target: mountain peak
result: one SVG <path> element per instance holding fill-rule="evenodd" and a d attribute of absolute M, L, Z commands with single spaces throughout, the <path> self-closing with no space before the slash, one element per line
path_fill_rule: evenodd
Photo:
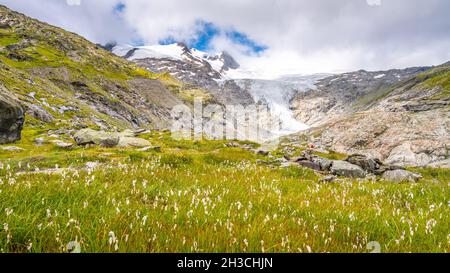
<path fill-rule="evenodd" d="M 191 51 L 188 46 L 184 43 L 180 42 L 176 43 L 176 45 L 180 47 L 184 52 L 189 52 Z"/>
<path fill-rule="evenodd" d="M 219 54 L 220 55 L 209 56 L 208 59 L 211 60 L 219 60 L 223 62 L 223 66 L 222 69 L 223 71 L 227 71 L 231 69 L 236 69 L 240 68 L 240 65 L 228 52 L 224 51 Z"/>
<path fill-rule="evenodd" d="M 135 47 L 128 45 L 118 45 L 112 48 L 112 52 L 117 55 L 133 61 L 139 60 L 150 59 L 161 60 L 166 59 L 195 63 L 196 65 L 208 67 L 214 70 L 215 73 L 221 74 L 230 70 L 234 70 L 240 67 L 239 63 L 227 52 L 221 52 L 217 54 L 212 54 L 194 48 L 190 49 L 186 44 L 182 43 L 173 43 L 175 44 L 144 46 Z"/>

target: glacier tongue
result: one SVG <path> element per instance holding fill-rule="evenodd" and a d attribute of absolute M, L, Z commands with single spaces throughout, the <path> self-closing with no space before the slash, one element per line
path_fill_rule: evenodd
<path fill-rule="evenodd" d="M 291 110 L 290 105 L 291 100 L 297 92 L 303 92 L 315 88 L 315 83 L 327 75 L 293 75 L 291 76 L 284 76 L 274 80 L 251 79 L 235 80 L 241 87 L 250 92 L 256 102 L 266 103 L 270 109 L 272 115 L 280 118 L 281 124 L 281 129 L 277 132 L 271 132 L 276 136 L 281 136 L 309 129 L 309 126 L 295 119 Z"/>

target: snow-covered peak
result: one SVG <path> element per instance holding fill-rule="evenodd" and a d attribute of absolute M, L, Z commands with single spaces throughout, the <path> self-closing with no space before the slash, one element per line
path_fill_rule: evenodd
<path fill-rule="evenodd" d="M 210 65 L 213 70 L 220 74 L 230 70 L 239 68 L 239 64 L 235 61 L 233 57 L 226 52 L 222 52 L 217 54 L 213 54 L 195 49 L 190 49 L 185 45 L 181 43 L 173 43 L 175 44 L 163 45 L 141 46 L 136 47 L 129 45 L 121 45 L 115 46 L 112 50 L 113 53 L 132 61 L 146 59 L 169 59 L 179 61 L 188 61 L 196 63 L 199 65 Z"/>
<path fill-rule="evenodd" d="M 164 58 L 168 58 L 176 60 L 183 60 L 184 48 L 181 44 L 171 44 L 169 45 L 162 45 L 144 46 L 134 47 L 130 45 L 115 46 L 112 51 L 115 54 L 122 57 L 125 57 L 130 60 L 135 60 L 149 58 L 156 58 L 160 59 Z"/>

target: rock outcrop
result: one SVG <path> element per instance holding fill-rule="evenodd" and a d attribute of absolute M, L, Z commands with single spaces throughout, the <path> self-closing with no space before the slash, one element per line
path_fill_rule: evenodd
<path fill-rule="evenodd" d="M 74 139 L 78 145 L 97 145 L 105 147 L 139 147 L 139 148 L 152 146 L 150 142 L 144 139 L 136 137 L 134 133 L 130 130 L 126 130 L 120 133 L 114 132 L 98 131 L 90 129 L 84 129 L 79 131 L 74 135 Z"/>
<path fill-rule="evenodd" d="M 450 79 L 450 66 L 448 63 L 434 68 L 414 68 L 403 70 L 395 70 L 384 72 L 368 72 L 362 71 L 335 76 L 319 81 L 317 90 L 312 90 L 298 95 L 292 103 L 297 118 L 313 126 L 309 131 L 288 137 L 289 141 L 294 142 L 305 137 L 311 142 L 343 154 L 360 154 L 379 159 L 393 165 L 418 167 L 431 166 L 435 163 L 448 159 L 450 144 L 450 96 L 448 83 Z"/>
<path fill-rule="evenodd" d="M 23 127 L 24 121 L 24 110 L 19 104 L 16 98 L 4 87 L 0 85 L 0 144 L 5 144 L 14 142 L 21 139 L 21 132 Z"/>

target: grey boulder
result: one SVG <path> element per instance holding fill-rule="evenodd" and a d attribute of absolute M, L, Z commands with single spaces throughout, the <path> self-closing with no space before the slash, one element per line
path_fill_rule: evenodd
<path fill-rule="evenodd" d="M 333 163 L 332 161 L 324 158 L 319 158 L 315 160 L 318 164 L 319 163 L 321 171 L 328 171 L 326 172 L 330 171 L 331 167 Z"/>
<path fill-rule="evenodd" d="M 114 147 L 118 145 L 120 140 L 120 138 L 118 134 L 101 131 L 97 131 L 90 129 L 83 129 L 76 133 L 74 137 L 75 140 L 78 145 L 84 145 L 93 144 L 102 146 L 107 147 Z"/>
<path fill-rule="evenodd" d="M 421 175 L 404 170 L 393 170 L 387 171 L 382 175 L 382 179 L 383 179 L 390 182 L 399 183 L 407 182 L 414 183 L 418 182 L 422 177 Z"/>
<path fill-rule="evenodd" d="M 336 177 L 332 175 L 327 175 L 329 176 L 323 177 L 322 180 L 321 178 L 319 182 L 326 183 L 331 183 L 335 181 L 336 179 Z"/>
<path fill-rule="evenodd" d="M 151 146 L 151 143 L 148 141 L 144 139 L 133 137 L 120 137 L 120 139 L 118 145 L 120 147 L 137 147 L 141 148 L 142 147 L 146 147 Z"/>
<path fill-rule="evenodd" d="M 78 145 L 85 145 L 92 144 L 99 145 L 105 147 L 135 147 L 139 148 L 151 146 L 151 143 L 145 139 L 134 137 L 134 132 L 127 130 L 120 133 L 114 132 L 97 131 L 90 129 L 82 129 L 75 134 L 74 137 L 75 140 Z"/>
<path fill-rule="evenodd" d="M 319 171 L 321 171 L 321 166 L 320 164 L 316 162 L 306 161 L 301 161 L 297 162 L 300 166 L 314 170 Z"/>
<path fill-rule="evenodd" d="M 342 161 L 338 160 L 339 161 L 333 161 L 333 163 L 330 169 L 332 173 L 336 175 L 341 176 L 352 178 L 365 178 L 366 176 L 366 172 L 360 167 L 356 165 L 350 163 L 346 161 Z"/>

